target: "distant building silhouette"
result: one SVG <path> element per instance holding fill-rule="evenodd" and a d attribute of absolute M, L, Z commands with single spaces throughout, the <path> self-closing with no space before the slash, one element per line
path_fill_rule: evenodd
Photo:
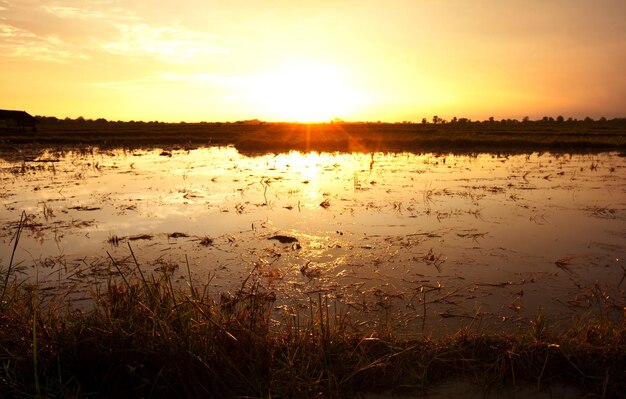
<path fill-rule="evenodd" d="M 29 130 L 36 133 L 36 119 L 25 111 L 5 110 L 0 110 L 0 131 L 18 131 L 23 132 Z"/>

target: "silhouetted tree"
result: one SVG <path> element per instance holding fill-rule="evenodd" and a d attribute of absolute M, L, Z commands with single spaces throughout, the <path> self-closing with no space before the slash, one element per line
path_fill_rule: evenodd
<path fill-rule="evenodd" d="M 564 122 L 564 117 L 560 115 L 558 117 L 557 115 L 556 121 L 561 123 Z"/>
<path fill-rule="evenodd" d="M 421 123 L 423 124 L 427 124 L 428 122 L 427 118 L 423 117 Z"/>
<path fill-rule="evenodd" d="M 437 124 L 439 121 L 439 117 L 435 115 L 432 119 L 434 124 Z"/>

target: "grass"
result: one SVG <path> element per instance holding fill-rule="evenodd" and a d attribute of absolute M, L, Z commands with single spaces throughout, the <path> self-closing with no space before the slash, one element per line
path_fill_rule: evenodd
<path fill-rule="evenodd" d="M 557 383 L 575 387 L 596 397 L 619 397 L 626 389 L 626 325 L 605 320 L 578 320 L 566 331 L 550 332 L 540 312 L 530 324 L 526 332 L 511 334 L 477 334 L 465 329 L 441 338 L 416 335 L 410 338 L 395 337 L 392 331 L 362 331 L 353 316 L 342 312 L 322 294 L 310 297 L 309 307 L 276 316 L 273 310 L 275 295 L 261 287 L 255 269 L 234 293 L 211 293 L 206 285 L 175 289 L 169 271 L 147 276 L 143 273 L 131 249 L 134 271 L 110 257 L 111 264 L 119 273 L 100 289 L 94 287 L 92 307 L 81 310 L 68 305 L 61 295 L 44 298 L 37 286 L 21 284 L 15 276 L 3 280 L 4 301 L 0 305 L 0 397 L 260 397 L 357 397 L 365 392 L 424 393 L 438 383 L 459 377 L 482 385 L 485 389 L 513 384 L 532 385 L 540 389 Z M 7 277 L 11 270 L 1 270 Z"/>
<path fill-rule="evenodd" d="M 308 124 L 286 123 L 198 123 L 114 122 L 42 119 L 38 125 L 36 134 L 25 134 L 17 132 L 3 132 L 0 136 L 0 147 L 11 148 L 16 145 L 26 144 L 48 148 L 52 146 L 98 146 L 102 148 L 179 146 L 186 147 L 214 145 L 234 145 L 241 153 L 248 154 L 287 152 L 291 150 L 310 151 L 390 152 L 395 151 L 458 153 L 558 151 L 573 152 L 626 151 L 626 119 L 591 121 L 466 122 L 439 124 L 391 123 L 328 123 Z M 164 156 L 171 154 L 165 151 Z"/>

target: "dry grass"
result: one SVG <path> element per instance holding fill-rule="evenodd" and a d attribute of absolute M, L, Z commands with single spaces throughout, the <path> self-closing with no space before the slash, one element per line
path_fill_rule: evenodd
<path fill-rule="evenodd" d="M 39 287 L 22 285 L 14 278 L 3 279 L 4 300 L 0 306 L 0 397 L 356 397 L 367 391 L 426 392 L 435 384 L 454 378 L 471 379 L 487 388 L 509 384 L 533 384 L 540 388 L 556 383 L 569 385 L 601 397 L 617 397 L 626 390 L 626 326 L 605 320 L 583 320 L 564 332 L 551 333 L 539 313 L 525 334 L 475 334 L 466 330 L 438 339 L 416 335 L 413 339 L 394 338 L 392 330 L 383 334 L 359 330 L 358 323 L 340 311 L 322 294 L 311 297 L 308 308 L 285 313 L 279 321 L 271 318 L 275 296 L 261 287 L 255 269 L 235 293 L 210 294 L 207 285 L 201 288 L 174 289 L 169 272 L 145 276 L 136 260 L 133 272 L 125 271 L 112 257 L 111 265 L 119 270 L 117 280 L 110 280 L 103 290 L 93 290 L 93 308 L 80 311 L 67 306 L 62 299 L 39 300 Z"/>

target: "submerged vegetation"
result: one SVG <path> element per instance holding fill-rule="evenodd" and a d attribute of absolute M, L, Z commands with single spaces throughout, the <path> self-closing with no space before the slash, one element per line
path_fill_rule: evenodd
<path fill-rule="evenodd" d="M 100 119 L 94 121 L 81 118 L 74 120 L 39 117 L 36 134 L 13 132 L 5 132 L 0 137 L 0 143 L 5 145 L 30 144 L 47 146 L 56 145 L 91 145 L 120 147 L 178 145 L 188 146 L 233 145 L 242 153 L 280 152 L 293 150 L 306 151 L 349 151 L 353 152 L 394 151 L 472 153 L 488 151 L 520 152 L 535 151 L 569 151 L 578 152 L 601 151 L 621 151 L 626 149 L 626 119 L 581 120 L 544 118 L 536 121 L 501 120 L 472 121 L 462 118 L 447 122 L 437 117 L 433 117 L 433 123 L 405 123 L 341 122 L 308 124 L 292 123 L 268 123 L 255 120 L 230 123 L 212 123 L 112 122 Z"/>
<path fill-rule="evenodd" d="M 362 331 L 357 320 L 340 310 L 322 293 L 310 295 L 308 308 L 289 309 L 276 318 L 271 311 L 277 296 L 263 287 L 255 269 L 234 293 L 213 293 L 189 280 L 186 288 L 176 288 L 169 271 L 148 275 L 143 272 L 131 249 L 133 271 L 110 256 L 111 276 L 106 284 L 93 288 L 90 306 L 77 307 L 71 304 L 69 292 L 46 293 L 36 285 L 21 284 L 14 274 L 11 263 L 2 270 L 2 301 L 0 305 L 0 397 L 356 397 L 368 392 L 418 393 L 425 394 L 439 383 L 456 379 L 476 383 L 486 391 L 509 386 L 531 386 L 538 391 L 558 383 L 592 395 L 588 397 L 616 398 L 626 390 L 626 325 L 605 319 L 580 319 L 564 331 L 551 331 L 541 312 L 530 322 L 527 331 L 507 334 L 485 334 L 468 327 L 445 337 L 413 336 L 396 336 L 393 330 Z"/>

